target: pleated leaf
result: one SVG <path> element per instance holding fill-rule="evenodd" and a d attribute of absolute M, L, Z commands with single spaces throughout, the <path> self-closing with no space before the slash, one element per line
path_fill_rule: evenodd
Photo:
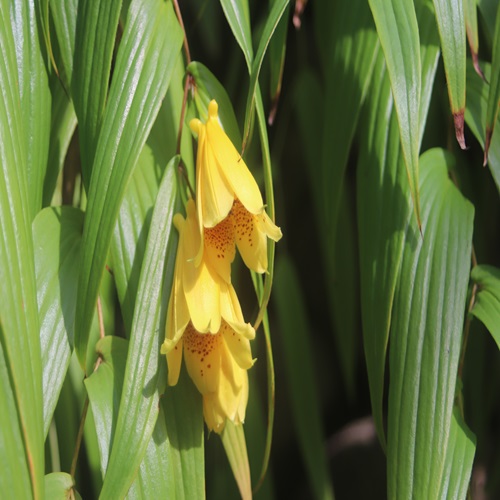
<path fill-rule="evenodd" d="M 114 75 L 102 124 L 102 132 L 99 137 L 89 192 L 83 237 L 82 269 L 79 282 L 77 308 L 75 323 L 75 346 L 81 365 L 85 363 L 88 334 L 97 298 L 97 294 L 124 192 L 147 136 L 153 124 L 166 91 L 182 42 L 182 34 L 171 5 L 158 0 L 136 0 L 131 3 L 123 37 L 118 51 Z"/>
<path fill-rule="evenodd" d="M 43 497 L 43 478 L 44 470 L 41 365 L 38 317 L 31 224 L 30 194 L 28 190 L 26 140 L 20 99 L 16 48 L 9 17 L 9 1 L 1 0 L 0 5 L 0 237 L 0 312 L 1 340 L 18 411 L 25 450 L 32 486 L 32 496 L 37 499 Z"/>
<path fill-rule="evenodd" d="M 286 373 L 286 378 L 292 406 L 292 417 L 311 487 L 316 498 L 333 498 L 333 491 L 330 481 L 325 452 L 320 411 L 320 401 L 317 386 L 312 347 L 307 333 L 311 331 L 304 306 L 304 300 L 294 266 L 286 257 L 281 256 L 276 268 L 276 284 L 273 298 L 281 331 L 281 342 Z"/>
<path fill-rule="evenodd" d="M 0 399 L 2 402 L 2 410 L 0 413 L 0 465 L 2 472 L 0 475 L 0 490 L 6 498 L 25 499 L 32 499 L 30 479 L 23 441 L 18 412 L 17 411 L 15 397 L 10 383 L 8 369 L 2 345 L 0 342 Z M 3 334 L 0 324 L 0 333 Z"/>
<path fill-rule="evenodd" d="M 454 499 L 466 498 L 469 486 L 476 446 L 476 439 L 463 420 L 458 409 L 456 406 L 453 412 L 449 434 L 449 438 L 445 461 L 443 477 L 439 498 Z"/>
<path fill-rule="evenodd" d="M 112 58 L 117 28 L 122 4 L 122 0 L 88 0 L 78 2 L 78 11 L 75 40 L 74 59 L 75 63 L 71 83 L 71 88 L 74 105 L 79 124 L 79 134 L 83 179 L 88 190 L 98 140 L 104 114 L 104 110 L 108 93 Z"/>
<path fill-rule="evenodd" d="M 421 90 L 421 63 L 420 54 L 419 31 L 413 0 L 369 0 L 370 7 L 373 15 L 382 48 L 384 52 L 398 119 L 402 149 L 417 221 L 420 227 L 419 178 L 418 155 L 420 135 L 419 126 L 419 121 Z"/>
<path fill-rule="evenodd" d="M 157 387 L 159 371 L 159 346 L 164 340 L 161 316 L 165 314 L 168 297 L 168 286 L 171 282 L 175 255 L 176 237 L 172 222 L 176 196 L 175 170 L 179 160 L 176 156 L 167 167 L 158 194 L 153 212 L 139 283 L 135 306 L 126 367 L 120 404 L 110 457 L 101 495 L 104 499 L 112 495 L 122 497 L 130 488 L 145 453 L 157 419 L 159 396 Z"/>
<path fill-rule="evenodd" d="M 466 148 L 464 133 L 464 117 L 466 98 L 466 46 L 465 19 L 463 7 L 464 0 L 434 0 L 436 19 L 441 41 L 441 46 L 451 110 L 454 119 L 456 138 L 462 149 Z"/>
<path fill-rule="evenodd" d="M 497 9 L 492 51 L 492 62 L 489 83 L 490 81 L 487 105 L 485 141 L 484 156 L 484 164 L 486 165 L 488 158 L 488 153 L 492 136 L 494 131 L 495 125 L 498 119 L 498 115 L 500 102 L 500 9 Z"/>
<path fill-rule="evenodd" d="M 31 219 L 32 221 L 42 205 L 42 196 L 44 179 L 46 170 L 49 145 L 51 98 L 49 87 L 49 81 L 42 55 L 43 35 L 39 33 L 39 29 L 34 0 L 24 0 L 15 2 L 11 18 L 16 49 L 19 89 L 21 101 L 22 119 L 27 165 L 28 190 Z"/>
<path fill-rule="evenodd" d="M 40 335 L 43 377 L 43 411 L 44 433 L 47 434 L 53 414 L 68 367 L 73 346 L 74 319 L 76 304 L 76 290 L 80 266 L 80 247 L 83 224 L 83 214 L 80 210 L 69 207 L 45 208 L 38 214 L 33 223 L 33 235 L 35 254 L 35 266 L 38 295 L 38 306 L 40 322 Z"/>
<path fill-rule="evenodd" d="M 471 313 L 483 323 L 487 328 L 500 349 L 500 269 L 486 265 L 476 266 L 472 271 L 471 277 L 479 287 Z"/>
<path fill-rule="evenodd" d="M 223 445 L 240 492 L 241 498 L 247 500 L 252 498 L 252 488 L 249 463 L 244 430 L 243 425 L 235 425 L 227 419 L 221 438 Z"/>
<path fill-rule="evenodd" d="M 400 276 L 395 296 L 390 339 L 390 370 L 387 457 L 388 497 L 392 499 L 411 498 L 437 498 L 442 483 L 448 483 L 450 491 L 456 488 L 457 477 L 445 477 L 445 462 L 449 443 L 466 297 L 469 274 L 472 237 L 473 207 L 461 194 L 449 178 L 447 167 L 452 167 L 453 157 L 442 149 L 431 149 L 421 157 L 422 237 L 417 226 L 409 219 L 405 231 L 405 240 Z"/>

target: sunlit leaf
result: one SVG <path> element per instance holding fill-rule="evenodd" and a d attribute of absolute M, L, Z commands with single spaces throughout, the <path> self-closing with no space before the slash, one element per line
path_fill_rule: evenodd
<path fill-rule="evenodd" d="M 32 210 L 27 175 L 28 169 L 23 111 L 21 107 L 19 88 L 24 85 L 19 79 L 16 48 L 9 17 L 9 1 L 1 0 L 0 5 L 0 90 L 0 306 L 1 343 L 3 348 L 18 412 L 32 485 L 33 498 L 42 498 L 44 469 L 41 364 L 39 332 L 32 236 L 31 231 Z"/>
<path fill-rule="evenodd" d="M 45 494 L 46 498 L 54 500 L 66 500 L 73 499 L 80 500 L 81 496 L 75 491 L 73 479 L 68 473 L 62 472 L 58 472 L 54 473 L 48 474 L 45 477 Z"/>
<path fill-rule="evenodd" d="M 220 0 L 220 2 L 227 20 L 231 27 L 234 36 L 244 54 L 247 65 L 250 69 L 253 59 L 253 52 L 251 31 L 250 24 L 250 18 L 248 0 Z"/>
<path fill-rule="evenodd" d="M 39 213 L 33 223 L 33 236 L 35 252 L 35 266 L 38 295 L 38 305 L 40 321 L 40 335 L 43 377 L 43 390 L 44 432 L 47 434 L 50 423 L 68 367 L 73 345 L 74 316 L 76 305 L 76 289 L 80 266 L 80 246 L 83 223 L 83 214 L 80 210 L 69 207 L 47 208 Z"/>
<path fill-rule="evenodd" d="M 179 160 L 176 156 L 167 167 L 158 194 L 153 212 L 138 288 L 120 404 L 109 462 L 103 486 L 102 495 L 122 496 L 128 491 L 143 458 L 154 428 L 158 413 L 159 346 L 164 338 L 160 333 L 167 302 L 167 287 L 171 282 L 174 264 L 176 237 L 172 222 L 177 190 L 175 172 Z"/>
<path fill-rule="evenodd" d="M 165 95 L 182 42 L 182 34 L 171 5 L 158 0 L 136 0 L 131 3 L 123 37 L 118 51 L 113 79 L 97 148 L 89 192 L 83 237 L 82 269 L 79 282 L 77 308 L 75 322 L 75 348 L 81 363 L 85 363 L 88 334 L 95 307 L 98 291 L 123 195 L 140 153 Z M 129 54 L 142 54 L 134 58 Z"/>
<path fill-rule="evenodd" d="M 431 149 L 421 156 L 422 236 L 411 218 L 404 229 L 405 239 L 399 282 L 397 286 L 392 317 L 390 344 L 390 371 L 387 450 L 388 464 L 388 498 L 432 498 L 436 496 L 443 482 L 461 479 L 444 477 L 444 467 L 450 436 L 448 430 L 451 425 L 470 264 L 472 237 L 473 207 L 460 193 L 448 176 L 448 168 L 452 167 L 453 157 L 442 149 Z M 456 485 L 449 483 L 449 489 L 454 490 Z"/>

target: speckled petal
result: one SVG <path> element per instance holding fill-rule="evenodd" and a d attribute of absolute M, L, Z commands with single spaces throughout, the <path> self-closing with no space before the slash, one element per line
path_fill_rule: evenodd
<path fill-rule="evenodd" d="M 213 228 L 205 228 L 204 235 L 205 258 L 210 266 L 219 274 L 224 281 L 231 284 L 231 265 L 234 259 L 236 251 L 235 245 L 234 227 L 231 214 Z"/>
<path fill-rule="evenodd" d="M 247 370 L 253 366 L 254 362 L 252 356 L 250 344 L 249 340 L 232 329 L 227 323 L 223 322 L 221 326 L 221 332 L 225 342 L 232 357 L 241 369 Z"/>
<path fill-rule="evenodd" d="M 179 377 L 182 359 L 183 343 L 182 338 L 166 355 L 168 370 L 168 383 L 170 386 L 174 386 L 177 384 Z"/>
<path fill-rule="evenodd" d="M 184 356 L 188 373 L 199 391 L 203 395 L 207 395 L 212 394 L 218 391 L 221 369 L 221 357 L 223 344 L 223 340 L 221 334 L 203 334 L 196 331 L 190 323 L 185 331 L 183 338 L 184 344 Z"/>

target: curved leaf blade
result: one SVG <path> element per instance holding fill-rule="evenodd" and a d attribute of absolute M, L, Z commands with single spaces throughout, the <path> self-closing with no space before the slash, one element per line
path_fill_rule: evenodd
<path fill-rule="evenodd" d="M 32 486 L 32 496 L 38 499 L 43 497 L 43 484 L 44 464 L 41 365 L 38 317 L 31 226 L 31 209 L 28 190 L 26 144 L 19 90 L 18 73 L 15 42 L 9 18 L 9 2 L 4 0 L 0 4 L 0 90 L 0 298 L 1 341 L 17 406 Z"/>
<path fill-rule="evenodd" d="M 248 0 L 220 0 L 221 5 L 227 20 L 238 43 L 244 55 L 248 68 L 251 68 L 253 57 L 253 51 Z"/>
<path fill-rule="evenodd" d="M 436 19 L 441 40 L 441 46 L 447 82 L 450 105 L 454 119 L 456 138 L 462 150 L 466 148 L 464 133 L 464 118 L 466 98 L 466 48 L 465 17 L 463 7 L 463 0 L 434 0 Z"/>
<path fill-rule="evenodd" d="M 80 266 L 80 247 L 83 224 L 83 214 L 79 209 L 68 207 L 46 208 L 39 213 L 33 222 L 33 236 L 35 252 L 35 266 L 38 294 L 37 298 L 40 321 L 40 336 L 42 360 L 42 367 L 44 434 L 47 434 L 52 417 L 68 367 L 73 346 L 74 317 L 76 305 L 76 289 Z"/>
<path fill-rule="evenodd" d="M 479 63 L 478 55 L 479 47 L 478 22 L 477 15 L 477 4 L 476 0 L 464 0 L 464 5 L 463 3 L 467 38 L 475 71 L 481 78 L 485 78 Z"/>
<path fill-rule="evenodd" d="M 74 488 L 74 482 L 72 477 L 68 473 L 62 472 L 56 472 L 45 475 L 45 494 L 46 498 L 54 500 L 65 500 L 72 499 L 81 500 L 81 497 Z"/>
<path fill-rule="evenodd" d="M 419 193 L 419 180 L 418 153 L 420 136 L 419 123 L 421 88 L 421 69 L 420 48 L 418 26 L 413 0 L 369 0 L 370 5 L 385 58 L 398 118 L 402 149 L 417 222 L 421 227 Z"/>
<path fill-rule="evenodd" d="M 486 265 L 476 266 L 472 271 L 471 278 L 479 287 L 471 313 L 485 325 L 500 349 L 500 269 Z"/>
<path fill-rule="evenodd" d="M 173 248 L 176 243 L 172 223 L 176 197 L 175 170 L 180 159 L 176 156 L 167 167 L 158 194 L 154 209 L 143 262 L 135 308 L 121 399 L 109 462 L 101 494 L 102 499 L 114 496 L 122 497 L 126 494 L 132 483 L 144 456 L 157 419 L 159 398 L 157 385 L 159 373 L 159 346 L 163 340 L 159 334 L 162 322 L 161 317 L 166 311 L 166 287 L 171 281 L 175 255 Z"/>
<path fill-rule="evenodd" d="M 396 292 L 391 327 L 389 403 L 387 452 L 388 458 L 388 498 L 434 498 L 438 493 L 442 482 L 453 478 L 444 478 L 444 464 L 449 443 L 461 340 L 469 272 L 472 239 L 473 207 L 461 194 L 449 179 L 447 169 L 454 158 L 443 150 L 433 149 L 421 156 L 421 173 L 423 239 L 414 224 L 408 221 L 400 278 Z"/>
<path fill-rule="evenodd" d="M 125 30 L 117 57 L 116 65 L 96 154 L 88 197 L 88 203 L 83 236 L 82 266 L 78 290 L 77 310 L 75 321 L 75 346 L 80 362 L 84 367 L 89 332 L 101 279 L 124 192 L 147 136 L 152 126 L 166 92 L 182 42 L 182 34 L 171 5 L 159 0 L 136 0 L 131 3 Z"/>

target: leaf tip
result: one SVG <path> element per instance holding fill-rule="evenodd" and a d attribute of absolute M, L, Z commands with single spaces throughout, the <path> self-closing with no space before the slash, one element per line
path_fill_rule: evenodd
<path fill-rule="evenodd" d="M 464 129 L 464 110 L 462 109 L 457 112 L 453 114 L 455 130 L 457 140 L 462 150 L 468 149 L 465 142 Z"/>
<path fill-rule="evenodd" d="M 484 150 L 484 154 L 483 167 L 487 166 L 488 161 L 488 157 L 489 149 L 491 142 L 492 135 L 493 131 L 492 131 L 491 127 L 487 127 L 486 130 L 485 145 Z"/>

